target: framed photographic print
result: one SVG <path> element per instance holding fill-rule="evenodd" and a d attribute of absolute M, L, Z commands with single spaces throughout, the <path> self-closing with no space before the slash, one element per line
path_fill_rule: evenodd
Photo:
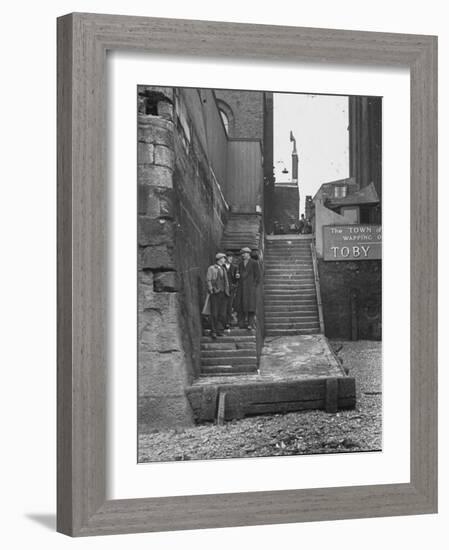
<path fill-rule="evenodd" d="M 58 531 L 74 536 L 307 521 L 435 512 L 437 507 L 436 374 L 436 259 L 437 64 L 436 37 L 70 13 L 58 20 Z"/>

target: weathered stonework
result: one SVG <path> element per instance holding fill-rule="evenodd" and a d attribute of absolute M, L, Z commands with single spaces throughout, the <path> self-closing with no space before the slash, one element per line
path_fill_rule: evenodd
<path fill-rule="evenodd" d="M 185 391 L 200 369 L 199 343 L 202 330 L 200 312 L 205 293 L 205 273 L 219 246 L 227 213 L 227 208 L 211 172 L 208 158 L 192 126 L 188 147 L 184 136 L 178 132 L 173 89 L 141 86 L 139 90 L 138 149 L 138 170 L 139 324 L 139 433 L 163 427 L 189 425 L 193 423 L 193 416 Z M 183 112 L 183 124 L 188 122 Z"/>
<path fill-rule="evenodd" d="M 179 299 L 175 259 L 176 235 L 174 219 L 173 173 L 174 167 L 172 90 L 161 88 L 149 90 L 141 86 L 139 90 L 138 163 L 138 192 L 139 300 L 138 324 L 139 406 L 139 433 L 156 428 L 192 424 L 192 414 L 184 389 L 189 382 L 189 369 L 183 349 L 181 329 L 179 322 Z"/>
<path fill-rule="evenodd" d="M 327 262 L 318 258 L 321 293 L 326 336 L 331 338 L 381 340 L 382 332 L 382 279 L 381 260 L 339 261 Z"/>
<path fill-rule="evenodd" d="M 159 270 L 175 270 L 175 253 L 173 243 L 169 245 L 165 244 L 152 246 L 148 246 L 142 249 L 140 255 L 140 269 L 148 269 L 156 271 Z"/>
<path fill-rule="evenodd" d="M 142 215 L 139 220 L 138 235 L 138 244 L 141 246 L 147 246 L 162 245 L 174 242 L 175 234 L 175 230 L 173 222 L 160 217 L 155 219 L 148 216 L 144 216 Z"/>
<path fill-rule="evenodd" d="M 153 164 L 138 164 L 138 182 L 141 184 L 146 184 L 152 186 L 157 186 L 162 187 L 171 188 L 173 184 L 172 181 L 172 169 L 167 167 Z"/>
<path fill-rule="evenodd" d="M 147 184 L 138 184 L 138 204 L 139 214 L 147 215 L 154 218 L 174 219 L 175 213 L 174 201 L 175 199 L 173 189 L 162 187 L 158 187 Z"/>

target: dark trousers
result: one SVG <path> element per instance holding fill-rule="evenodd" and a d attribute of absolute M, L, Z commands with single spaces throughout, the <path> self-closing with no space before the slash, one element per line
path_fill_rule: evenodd
<path fill-rule="evenodd" d="M 238 312 L 238 323 L 240 328 L 245 328 L 249 326 L 252 328 L 255 328 L 255 312 L 244 312 L 240 310 Z"/>
<path fill-rule="evenodd" d="M 235 295 L 235 289 L 231 289 L 230 292 L 230 296 L 227 296 L 226 299 L 227 304 L 226 305 L 226 323 L 227 325 L 231 325 L 232 321 L 232 317 L 233 307 Z"/>
<path fill-rule="evenodd" d="M 220 292 L 218 293 L 210 295 L 211 321 L 211 329 L 213 333 L 222 332 L 226 324 L 227 298 L 228 298 L 224 292 Z"/>

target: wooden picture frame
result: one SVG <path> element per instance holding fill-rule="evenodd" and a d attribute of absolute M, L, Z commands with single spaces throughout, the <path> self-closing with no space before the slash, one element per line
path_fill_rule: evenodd
<path fill-rule="evenodd" d="M 58 481 L 57 530 L 73 536 L 205 528 L 431 513 L 437 512 L 437 37 L 431 36 L 364 32 L 75 13 L 58 18 Z M 106 345 L 107 296 L 105 287 L 107 238 L 106 207 L 107 196 L 105 131 L 106 51 L 123 49 L 143 52 L 232 58 L 241 57 L 275 61 L 312 61 L 409 67 L 411 75 L 411 340 L 410 483 L 119 500 L 106 500 L 106 404 L 105 385 L 108 360 Z"/>

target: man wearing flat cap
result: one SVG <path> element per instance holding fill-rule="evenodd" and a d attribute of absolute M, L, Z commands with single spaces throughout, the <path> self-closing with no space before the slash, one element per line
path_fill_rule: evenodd
<path fill-rule="evenodd" d="M 251 258 L 251 248 L 245 247 L 240 250 L 242 258 L 238 268 L 239 280 L 236 297 L 236 308 L 238 315 L 239 328 L 246 328 L 250 330 L 255 328 L 256 300 L 256 290 L 260 280 L 260 269 L 258 261 Z"/>
<path fill-rule="evenodd" d="M 237 266 L 234 262 L 234 253 L 229 249 L 226 253 L 226 259 L 224 265 L 227 273 L 230 293 L 227 299 L 226 328 L 230 328 L 232 321 L 233 308 L 236 291 L 237 287 L 238 279 L 238 270 Z"/>
<path fill-rule="evenodd" d="M 223 336 L 223 331 L 226 324 L 226 318 L 227 298 L 230 294 L 229 282 L 224 264 L 227 256 L 223 253 L 216 253 L 215 264 L 208 267 L 206 278 L 208 292 L 210 296 L 211 324 L 211 337 Z"/>

